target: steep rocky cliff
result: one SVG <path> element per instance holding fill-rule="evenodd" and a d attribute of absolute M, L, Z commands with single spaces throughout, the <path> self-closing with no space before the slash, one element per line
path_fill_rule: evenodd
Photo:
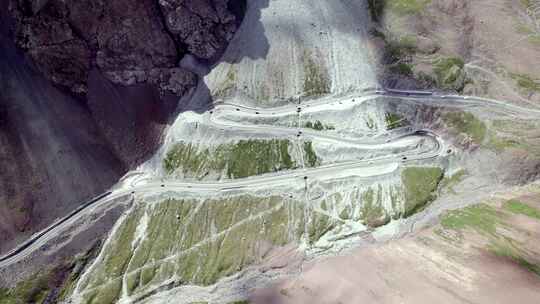
<path fill-rule="evenodd" d="M 197 75 L 179 66 L 179 61 L 188 53 L 208 64 L 217 60 L 236 30 L 242 18 L 245 2 L 233 0 L 184 1 L 128 0 L 97 1 L 83 0 L 1 0 L 0 68 L 0 182 L 0 251 L 6 250 L 33 232 L 46 226 L 85 199 L 102 192 L 116 182 L 121 175 L 146 159 L 159 145 L 162 133 L 180 98 L 197 84 Z"/>
<path fill-rule="evenodd" d="M 162 92 L 168 91 L 180 96 L 194 84 L 194 74 L 178 67 L 178 62 L 185 54 L 190 53 L 201 59 L 215 61 L 235 32 L 241 17 L 243 4 L 229 5 L 229 0 L 185 1 L 163 1 L 149 0 L 135 1 L 119 0 L 109 1 L 13 0 L 9 8 L 16 21 L 16 42 L 19 47 L 26 50 L 40 71 L 55 84 L 65 87 L 77 94 L 86 94 L 88 90 L 88 77 L 91 70 L 97 67 L 112 82 L 127 85 L 138 83 L 148 83 L 158 85 Z"/>

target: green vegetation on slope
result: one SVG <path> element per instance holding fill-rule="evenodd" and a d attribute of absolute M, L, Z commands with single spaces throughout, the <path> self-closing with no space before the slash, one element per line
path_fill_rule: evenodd
<path fill-rule="evenodd" d="M 210 171 L 214 170 L 219 171 L 224 169 L 226 161 L 223 152 L 225 152 L 223 146 L 218 147 L 214 153 L 207 149 L 200 151 L 197 146 L 190 143 L 181 142 L 174 145 L 167 153 L 163 161 L 164 168 L 169 174 L 174 172 L 176 169 L 181 168 L 184 174 L 192 172 L 198 174 L 203 174 L 206 172 L 200 172 L 206 170 Z M 226 150 L 231 150 L 228 146 Z"/>
<path fill-rule="evenodd" d="M 432 0 L 368 0 L 368 9 L 372 20 L 377 23 L 381 21 L 385 11 L 387 7 L 391 9 L 394 12 L 400 15 L 409 15 L 418 14 L 422 12 L 431 1 Z"/>
<path fill-rule="evenodd" d="M 517 149 L 522 149 L 532 156 L 540 157 L 540 144 L 537 139 L 536 133 L 532 131 L 536 130 L 540 125 L 537 120 L 493 120 L 489 130 L 489 140 L 486 144 L 486 146 L 495 150 L 496 151 L 503 151 L 510 148 Z"/>
<path fill-rule="evenodd" d="M 321 162 L 319 158 L 316 154 L 313 148 L 312 142 L 311 141 L 308 141 L 304 142 L 303 147 L 305 158 L 305 165 L 308 167 L 314 167 L 319 166 Z"/>
<path fill-rule="evenodd" d="M 106 257 L 99 261 L 99 266 L 104 270 L 93 277 L 82 282 L 82 286 L 95 286 L 107 282 L 108 276 L 115 277 L 120 276 L 126 271 L 129 262 L 132 256 L 131 246 L 134 239 L 134 235 L 143 212 L 139 209 L 134 209 L 120 225 L 117 232 L 113 236 L 114 240 L 107 244 L 103 250 L 115 253 Z M 95 290 L 87 295 L 88 299 L 88 303 L 112 303 L 119 297 L 122 287 L 122 283 L 119 279 L 105 286 L 105 288 L 99 292 Z"/>
<path fill-rule="evenodd" d="M 321 121 L 317 120 L 315 121 L 317 122 L 313 123 L 310 121 L 306 122 L 303 127 L 313 129 L 318 131 L 327 130 L 334 130 L 335 128 L 334 126 L 330 125 L 323 124 Z"/>
<path fill-rule="evenodd" d="M 503 151 L 510 148 L 527 148 L 527 145 L 525 145 L 517 139 L 506 137 L 501 137 L 497 136 L 495 132 L 490 132 L 489 136 L 489 140 L 486 146 L 495 150 L 496 151 Z"/>
<path fill-rule="evenodd" d="M 52 277 L 51 273 L 47 272 L 38 274 L 31 279 L 19 283 L 12 289 L 0 289 L 0 304 L 15 304 L 38 303 L 43 303 L 50 291 L 49 282 Z"/>
<path fill-rule="evenodd" d="M 395 113 L 385 113 L 385 118 L 387 130 L 390 130 L 405 126 L 409 123 L 400 115 Z"/>
<path fill-rule="evenodd" d="M 524 268 L 539 276 L 540 276 L 540 265 L 535 264 L 529 261 L 525 256 L 525 254 L 514 241 L 510 240 L 498 240 L 492 242 L 489 247 L 489 250 L 496 255 L 502 257 L 508 258 Z"/>
<path fill-rule="evenodd" d="M 331 230 L 335 227 L 335 221 L 328 216 L 323 214 L 317 213 L 313 213 L 311 218 L 309 224 L 307 231 L 309 244 L 313 244 L 318 240 L 326 233 Z"/>
<path fill-rule="evenodd" d="M 405 76 L 413 76 L 414 72 L 413 70 L 413 66 L 410 64 L 401 62 L 390 66 L 389 68 L 392 73 L 399 74 Z"/>
<path fill-rule="evenodd" d="M 462 230 L 465 229 L 472 229 L 482 234 L 491 235 L 495 234 L 497 226 L 502 223 L 501 218 L 502 215 L 494 208 L 486 204 L 478 204 L 462 209 L 449 212 L 442 217 L 441 221 L 441 225 L 446 229 Z"/>
<path fill-rule="evenodd" d="M 304 72 L 304 82 L 303 87 L 305 96 L 318 96 L 330 93 L 330 85 L 327 72 L 324 67 L 318 64 L 317 63 L 310 52 L 306 51 L 303 56 Z"/>
<path fill-rule="evenodd" d="M 484 123 L 478 119 L 472 114 L 468 112 L 449 112 L 442 116 L 443 121 L 450 127 L 460 133 L 468 135 L 475 143 L 480 144 L 482 143 L 485 137 L 486 133 L 486 127 Z"/>
<path fill-rule="evenodd" d="M 152 286 L 161 284 L 174 278 L 178 278 L 175 284 L 212 285 L 220 279 L 238 272 L 260 259 L 261 249 L 268 245 L 281 246 L 291 242 L 298 243 L 305 238 L 311 245 L 327 232 L 335 227 L 336 220 L 297 201 L 288 200 L 278 196 L 260 197 L 242 195 L 220 199 L 192 200 L 166 200 L 158 203 L 137 205 L 113 236 L 109 245 L 102 253 L 102 260 L 81 285 L 85 291 L 83 295 L 86 303 L 108 304 L 117 301 L 122 283 L 122 278 L 126 278 L 128 294 L 141 294 L 151 291 Z M 126 229 L 134 223 L 141 228 L 143 222 L 147 223 L 145 231 L 137 232 Z"/>
<path fill-rule="evenodd" d="M 444 58 L 439 58 L 435 63 L 433 69 L 434 73 L 435 73 L 438 86 L 443 89 L 454 90 L 458 92 L 462 92 L 464 87 L 466 83 L 466 76 L 464 70 L 464 63 L 463 59 L 456 57 L 448 57 Z"/>
<path fill-rule="evenodd" d="M 540 92 L 540 82 L 530 77 L 529 75 L 512 73 L 511 76 L 516 82 L 517 84 L 522 90 L 530 92 Z"/>
<path fill-rule="evenodd" d="M 162 164 L 169 175 L 177 170 L 181 169 L 184 174 L 188 175 L 192 174 L 198 177 L 202 177 L 210 172 L 219 173 L 225 170 L 228 178 L 241 178 L 266 173 L 295 168 L 297 164 L 293 161 L 289 152 L 290 144 L 289 140 L 265 140 L 252 139 L 248 140 L 242 140 L 233 144 L 223 144 L 218 146 L 213 150 L 206 148 L 201 150 L 196 146 L 192 144 L 180 143 L 174 145 L 172 149 L 168 152 Z"/>
<path fill-rule="evenodd" d="M 99 244 L 95 244 L 85 253 L 77 256 L 71 261 L 66 261 L 55 267 L 41 270 L 30 279 L 19 282 L 13 289 L 0 288 L 0 304 L 51 303 L 56 303 L 64 300 L 70 294 L 83 270 L 89 262 L 95 255 L 99 248 Z"/>
<path fill-rule="evenodd" d="M 506 202 L 505 202 L 504 206 L 505 210 L 507 210 L 513 213 L 525 215 L 540 220 L 540 210 L 537 209 L 517 200 L 510 200 Z"/>
<path fill-rule="evenodd" d="M 403 15 L 408 15 L 421 13 L 432 0 L 389 0 L 391 1 L 385 0 L 380 1 L 385 1 L 387 6 L 393 11 L 394 11 L 398 14 Z"/>
<path fill-rule="evenodd" d="M 527 256 L 529 255 L 527 250 L 522 247 L 526 244 L 513 239 L 512 224 L 506 221 L 508 217 L 506 213 L 492 206 L 485 204 L 478 204 L 461 209 L 448 212 L 441 217 L 441 226 L 445 229 L 450 229 L 464 233 L 465 230 L 471 230 L 476 232 L 483 236 L 487 239 L 488 245 L 486 249 L 498 256 L 510 259 L 522 267 L 540 276 L 540 265 L 531 262 Z M 516 213 L 524 214 L 532 216 L 536 218 L 538 210 L 530 207 L 518 201 L 510 200 L 503 205 L 504 210 Z M 498 229 L 498 227 L 504 227 L 504 229 Z M 501 233 L 501 231 L 506 231 L 506 233 Z"/>
<path fill-rule="evenodd" d="M 362 196 L 362 205 L 360 211 L 360 217 L 362 221 L 366 226 L 373 227 L 377 227 L 382 226 L 386 224 L 390 221 L 390 218 L 386 212 L 382 205 L 382 189 L 379 188 L 375 197 L 375 191 L 370 187 Z"/>
<path fill-rule="evenodd" d="M 274 172 L 286 169 L 290 169 L 295 167 L 295 163 L 293 162 L 289 153 L 289 140 L 272 140 L 268 141 L 254 140 L 241 140 L 233 147 L 232 152 L 227 164 L 227 176 L 230 178 L 238 178 L 261 174 L 263 173 Z"/>
<path fill-rule="evenodd" d="M 405 189 L 405 193 L 404 216 L 407 217 L 421 210 L 430 202 L 435 199 L 435 193 L 443 177 L 443 169 L 436 167 L 407 167 L 402 172 L 401 178 Z"/>

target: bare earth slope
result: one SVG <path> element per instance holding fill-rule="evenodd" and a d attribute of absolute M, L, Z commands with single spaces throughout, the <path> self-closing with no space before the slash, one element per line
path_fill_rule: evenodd
<path fill-rule="evenodd" d="M 484 303 L 537 303 L 540 296 L 540 248 L 538 244 L 540 237 L 540 197 L 536 186 L 517 190 L 499 196 L 487 204 L 476 205 L 445 214 L 440 225 L 421 231 L 417 235 L 353 251 L 343 256 L 331 258 L 308 264 L 299 277 L 284 281 L 271 288 L 255 291 L 250 299 L 250 303 L 262 304 L 279 303 Z"/>
<path fill-rule="evenodd" d="M 372 60 L 370 52 L 362 43 L 363 38 L 367 36 L 366 25 L 369 21 L 368 15 L 361 1 L 273 1 L 263 0 L 250 2 L 246 16 L 239 30 L 221 59 L 222 63 L 215 67 L 209 75 L 205 77 L 205 83 L 214 99 L 224 99 L 252 105 L 273 106 L 285 103 L 302 97 L 307 98 L 328 94 L 337 94 L 376 86 L 376 78 L 371 64 Z"/>

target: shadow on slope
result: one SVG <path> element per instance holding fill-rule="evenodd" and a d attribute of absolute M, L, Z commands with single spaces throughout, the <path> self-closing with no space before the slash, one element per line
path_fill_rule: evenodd
<path fill-rule="evenodd" d="M 5 14 L 7 10 L 3 6 L 1 15 L 0 56 L 0 106 L 1 110 L 0 147 L 0 167 L 2 171 L 0 175 L 0 250 L 5 250 L 37 230 L 43 228 L 56 218 L 75 208 L 81 200 L 102 192 L 115 182 L 121 175 L 125 168 L 107 144 L 88 111 L 78 101 L 55 88 L 32 68 L 22 52 L 16 49 L 10 35 Z"/>

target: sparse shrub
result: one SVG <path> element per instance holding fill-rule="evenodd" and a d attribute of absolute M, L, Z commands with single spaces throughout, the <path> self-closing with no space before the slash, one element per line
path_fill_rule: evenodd
<path fill-rule="evenodd" d="M 407 125 L 407 121 L 400 115 L 395 113 L 389 113 L 389 112 L 385 114 L 385 119 L 388 131 L 389 130 L 390 130 L 398 128 Z"/>
<path fill-rule="evenodd" d="M 517 84 L 522 90 L 530 92 L 540 92 L 540 82 L 533 79 L 529 76 L 524 74 L 518 74 L 512 73 L 511 76 L 516 82 Z"/>
<path fill-rule="evenodd" d="M 463 59 L 456 57 L 449 57 L 445 58 L 439 58 L 435 63 L 433 69 L 434 73 L 435 73 L 438 86 L 443 89 L 452 90 L 459 92 L 463 91 L 463 89 L 466 83 L 466 77 L 464 69 L 464 63 Z"/>
<path fill-rule="evenodd" d="M 472 114 L 467 112 L 450 112 L 443 115 L 442 117 L 445 123 L 450 127 L 454 129 L 460 133 L 468 135 L 475 143 L 480 144 L 482 143 L 485 137 L 486 133 L 486 127 L 484 123 L 478 119 Z"/>

